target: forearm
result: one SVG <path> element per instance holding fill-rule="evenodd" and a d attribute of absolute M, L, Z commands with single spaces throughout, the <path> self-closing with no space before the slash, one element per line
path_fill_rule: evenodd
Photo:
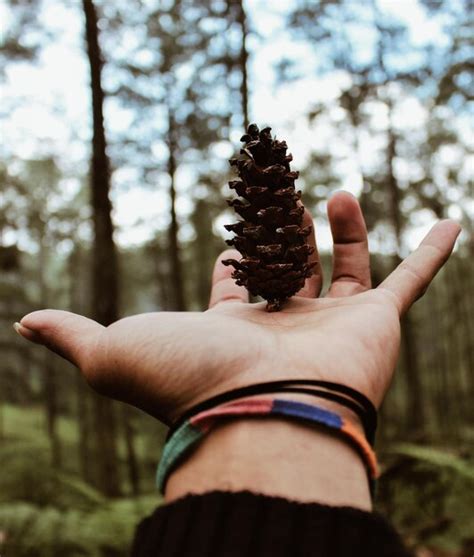
<path fill-rule="evenodd" d="M 271 417 L 230 420 L 219 424 L 206 436 L 195 450 L 170 476 L 167 482 L 165 496 L 167 501 L 172 501 L 189 493 L 202 493 L 214 490 L 237 491 L 246 490 L 267 495 L 274 495 L 297 501 L 316 502 L 338 506 L 350 506 L 366 510 L 372 509 L 365 465 L 359 454 L 346 440 L 322 427 L 294 422 Z"/>

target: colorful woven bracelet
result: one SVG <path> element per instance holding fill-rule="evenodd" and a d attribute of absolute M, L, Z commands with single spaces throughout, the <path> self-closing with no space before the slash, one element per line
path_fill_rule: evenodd
<path fill-rule="evenodd" d="M 171 425 L 167 437 L 167 441 L 180 428 L 182 424 L 192 417 L 202 412 L 222 405 L 226 403 L 257 395 L 270 395 L 273 399 L 283 393 L 297 393 L 310 395 L 336 402 L 348 408 L 357 415 L 363 425 L 367 440 L 373 446 L 377 424 L 377 412 L 373 404 L 365 395 L 354 389 L 345 385 L 324 380 L 306 379 L 283 379 L 244 386 L 220 393 L 195 405 L 189 409 Z"/>
<path fill-rule="evenodd" d="M 173 434 L 165 445 L 157 472 L 156 481 L 159 488 L 163 494 L 169 474 L 192 450 L 217 422 L 220 418 L 244 416 L 261 416 L 276 415 L 285 416 L 293 419 L 315 423 L 338 431 L 356 447 L 365 462 L 368 474 L 370 491 L 374 494 L 375 484 L 378 474 L 378 468 L 375 454 L 365 437 L 347 420 L 335 413 L 309 404 L 282 399 L 253 399 L 243 400 L 230 403 L 208 410 L 199 413 L 185 421 Z"/>

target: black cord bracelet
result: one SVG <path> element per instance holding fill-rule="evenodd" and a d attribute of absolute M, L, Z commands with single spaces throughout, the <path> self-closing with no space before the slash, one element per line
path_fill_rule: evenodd
<path fill-rule="evenodd" d="M 224 403 L 248 396 L 263 394 L 282 393 L 288 392 L 306 394 L 336 402 L 352 410 L 361 420 L 365 433 L 368 442 L 373 446 L 377 424 L 377 412 L 373 404 L 365 395 L 350 387 L 329 381 L 309 379 L 287 379 L 250 385 L 234 389 L 214 396 L 195 405 L 189 409 L 171 425 L 167 436 L 168 440 L 173 434 L 186 420 L 199 413 Z M 313 387 L 320 387 L 327 390 L 316 389 Z"/>

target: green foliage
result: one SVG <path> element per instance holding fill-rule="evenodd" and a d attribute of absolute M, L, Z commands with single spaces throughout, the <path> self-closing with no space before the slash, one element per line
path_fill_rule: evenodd
<path fill-rule="evenodd" d="M 6 542 L 0 549 L 4 554 L 19 557 L 123 557 L 128 556 L 135 526 L 144 516 L 151 512 L 158 502 L 157 497 L 144 497 L 134 500 L 119 500 L 102 504 L 92 512 L 87 513 L 74 509 L 66 512 L 51 506 L 40 508 L 29 503 L 17 502 L 7 504 L 0 504 L 0 523 L 6 536 Z"/>
<path fill-rule="evenodd" d="M 458 456 L 454 452 L 411 444 L 400 444 L 391 448 L 386 456 L 387 466 L 381 478 L 378 499 L 379 509 L 392 520 L 406 539 L 414 545 L 421 545 L 441 548 L 447 550 L 457 550 L 471 537 L 474 530 L 474 463 Z"/>
<path fill-rule="evenodd" d="M 2 409 L 3 421 L 3 429 L 2 434 L 9 442 L 23 442 L 27 446 L 35 447 L 39 450 L 47 450 L 47 444 L 48 438 L 44 426 L 44 412 L 40 405 L 33 405 L 30 400 L 28 405 L 5 404 Z M 78 441 L 77 426 L 74 419 L 65 415 L 58 417 L 58 431 L 61 441 L 67 446 L 76 446 Z M 2 442 L 1 452 L 8 445 Z"/>
<path fill-rule="evenodd" d="M 449 473 L 457 476 L 467 482 L 474 482 L 474 465 L 466 460 L 461 458 L 455 454 L 430 447 L 402 443 L 395 446 L 391 451 L 394 455 L 414 460 L 440 470 L 446 469 Z M 471 494 L 474 496 L 474 492 Z"/>
<path fill-rule="evenodd" d="M 80 557 L 119 557 L 128 555 L 134 529 L 139 521 L 147 515 L 161 500 L 151 484 L 147 489 L 151 495 L 130 499 L 108 500 L 75 473 L 52 468 L 50 450 L 45 433 L 37 427 L 41 424 L 39 408 L 19 408 L 8 404 L 4 410 L 6 436 L 2 441 L 0 449 L 0 459 L 2 470 L 0 477 L 0 530 L 5 534 L 6 542 L 0 545 L 0 553 L 17 557 Z M 73 469 L 73 463 L 77 467 L 76 440 L 71 419 L 62 418 L 60 429 L 65 456 L 64 469 Z M 140 451 L 140 460 L 145 461 L 145 455 Z M 141 438 L 138 447 L 145 443 Z"/>
<path fill-rule="evenodd" d="M 93 488 L 72 475 L 51 468 L 49 448 L 46 444 L 18 443 L 5 443 L 0 450 L 0 460 L 2 464 L 2 473 L 0 477 L 0 503 L 10 501 L 20 501 L 29 502 L 41 507 L 52 505 L 59 510 L 67 510 L 71 508 L 82 510 L 89 510 L 104 502 L 103 497 Z"/>
<path fill-rule="evenodd" d="M 4 2 L 2 5 L 2 17 L 10 15 L 11 18 L 6 17 L 6 22 L 10 19 L 9 24 L 2 23 L 2 31 L 0 39 L 0 77 L 3 77 L 5 65 L 4 60 L 26 61 L 35 59 L 39 46 L 39 42 L 38 32 L 41 28 L 38 19 L 38 9 L 40 4 L 40 0 L 30 0 L 21 2 L 17 1 Z"/>

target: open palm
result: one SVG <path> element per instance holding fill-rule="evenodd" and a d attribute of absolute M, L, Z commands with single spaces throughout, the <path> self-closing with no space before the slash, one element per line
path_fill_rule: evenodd
<path fill-rule="evenodd" d="M 377 289 L 371 289 L 369 257 L 366 227 L 357 200 L 343 192 L 333 195 L 327 207 L 334 243 L 333 277 L 327 295 L 321 299 L 322 277 L 320 270 L 306 282 L 304 289 L 277 313 L 266 313 L 264 303 L 249 304 L 246 290 L 236 285 L 230 276 L 231 270 L 221 264 L 222 259 L 239 255 L 228 250 L 219 257 L 214 270 L 210 306 L 207 311 L 182 313 L 166 312 L 143 314 L 123 319 L 105 328 L 93 321 L 67 312 L 51 310 L 35 312 L 23 318 L 18 330 L 25 338 L 45 345 L 79 367 L 90 384 L 102 394 L 133 404 L 169 424 L 192 405 L 223 391 L 260 382 L 291 378 L 325 379 L 345 384 L 362 392 L 379 406 L 390 383 L 399 350 L 400 317 L 426 289 L 451 252 L 460 229 L 453 221 L 443 221 L 435 225 L 419 247 Z M 311 216 L 305 213 L 306 224 L 311 224 Z"/>

